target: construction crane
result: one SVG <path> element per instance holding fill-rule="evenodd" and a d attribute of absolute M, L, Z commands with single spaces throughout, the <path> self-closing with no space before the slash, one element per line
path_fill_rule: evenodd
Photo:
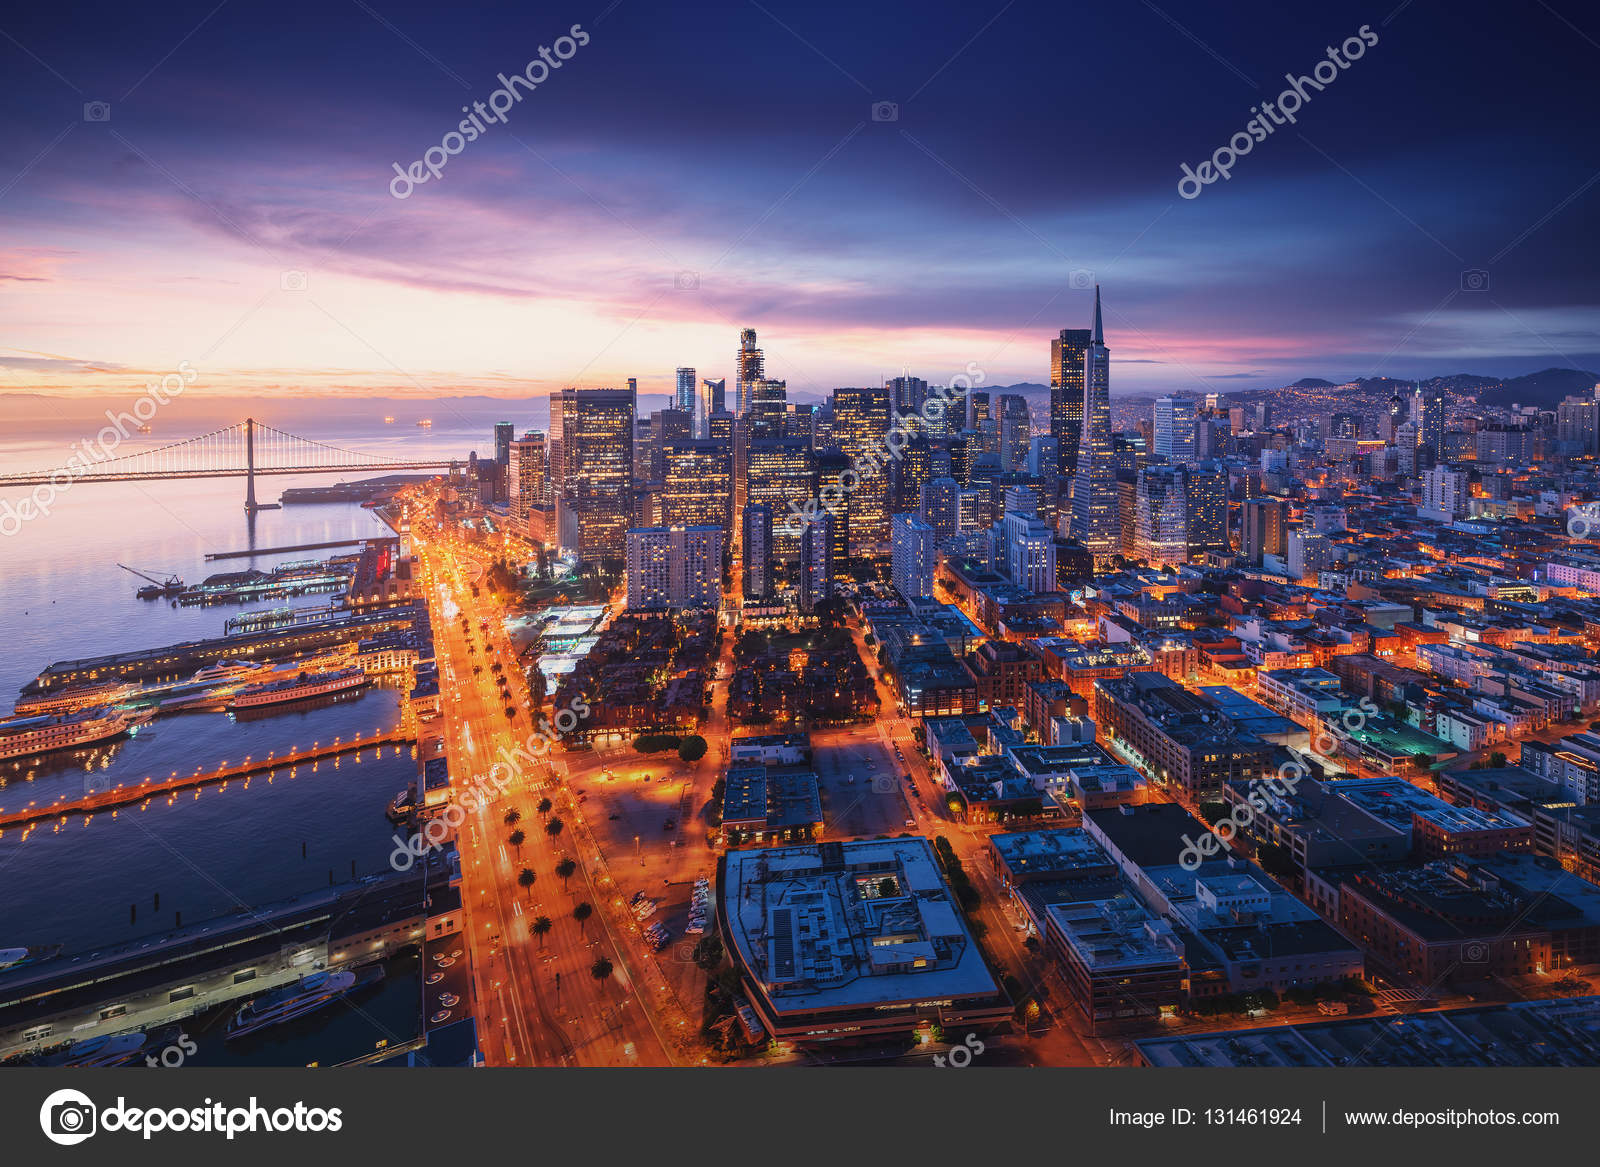
<path fill-rule="evenodd" d="M 117 566 L 144 580 L 148 581 L 148 585 L 137 589 L 136 596 L 141 599 L 150 600 L 177 595 L 185 589 L 184 581 L 174 573 L 165 573 L 167 578 L 163 580 L 118 562 Z"/>

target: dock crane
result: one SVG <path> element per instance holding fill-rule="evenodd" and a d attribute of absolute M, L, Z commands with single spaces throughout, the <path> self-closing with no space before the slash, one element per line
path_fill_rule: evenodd
<path fill-rule="evenodd" d="M 168 572 L 165 580 L 158 579 L 151 575 L 118 562 L 118 567 L 148 582 L 147 586 L 137 589 L 136 596 L 141 599 L 152 600 L 180 594 L 185 589 L 184 581 L 175 574 Z"/>

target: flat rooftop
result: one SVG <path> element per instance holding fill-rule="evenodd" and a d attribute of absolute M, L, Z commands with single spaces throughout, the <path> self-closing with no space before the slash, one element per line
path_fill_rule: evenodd
<path fill-rule="evenodd" d="M 988 998 L 1000 992 L 945 883 L 930 843 L 917 837 L 735 851 L 725 856 L 722 898 L 738 959 L 779 1014 L 856 1009 L 941 998 Z"/>

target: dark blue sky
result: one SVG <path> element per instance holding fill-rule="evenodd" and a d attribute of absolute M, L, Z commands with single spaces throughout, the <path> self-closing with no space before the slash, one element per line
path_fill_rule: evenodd
<path fill-rule="evenodd" d="M 1600 178 L 1594 75 L 1600 70 L 1600 14 L 1571 0 L 1513 6 L 1419 0 L 1403 4 L 945 3 L 891 4 L 424 4 L 377 0 L 209 3 L 41 7 L 0 17 L 0 276 L 3 389 L 92 387 L 188 358 L 219 388 L 512 392 L 637 378 L 663 388 L 677 363 L 727 376 L 737 327 L 760 328 L 771 371 L 799 390 L 866 382 L 907 369 L 941 380 L 974 361 L 996 382 L 1046 379 L 1049 336 L 1086 323 L 1093 281 L 1104 285 L 1116 388 L 1230 389 L 1316 376 L 1519 373 L 1554 365 L 1600 366 L 1595 234 Z M 417 161 L 478 101 L 577 23 L 590 43 L 403 202 L 388 195 L 392 164 Z M 1284 87 L 1365 25 L 1379 42 L 1195 200 L 1179 198 L 1180 164 L 1200 165 Z M 83 120 L 85 102 L 108 102 L 109 121 Z M 873 120 L 875 102 L 897 103 L 896 120 Z"/>

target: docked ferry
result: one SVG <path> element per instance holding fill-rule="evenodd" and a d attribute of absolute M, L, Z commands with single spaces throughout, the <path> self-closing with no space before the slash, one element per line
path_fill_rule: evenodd
<path fill-rule="evenodd" d="M 96 684 L 69 687 L 60 691 L 21 696 L 15 703 L 14 715 L 19 717 L 73 712 L 84 709 L 97 708 L 111 705 L 135 692 L 137 687 L 124 682 L 109 681 Z"/>
<path fill-rule="evenodd" d="M 231 1040 L 314 1012 L 340 999 L 352 990 L 382 979 L 384 973 L 381 965 L 373 965 L 358 972 L 344 969 L 311 973 L 305 976 L 297 983 L 265 994 L 250 1001 L 237 1011 L 227 1026 L 225 1038 Z"/>
<path fill-rule="evenodd" d="M 31 756 L 48 752 L 85 746 L 117 737 L 126 731 L 132 722 L 130 716 L 107 709 L 89 709 L 65 714 L 48 714 L 13 718 L 0 721 L 0 759 Z"/>
<path fill-rule="evenodd" d="M 96 1037 L 73 1042 L 63 1051 L 47 1059 L 45 1065 L 75 1068 L 105 1068 L 129 1065 L 139 1057 L 147 1042 L 146 1036 L 141 1030 L 128 1033 Z"/>
<path fill-rule="evenodd" d="M 234 694 L 228 706 L 230 710 L 260 707 L 317 697 L 358 688 L 367 683 L 365 671 L 357 666 L 324 673 L 309 673 L 302 671 L 295 675 L 244 687 Z"/>

